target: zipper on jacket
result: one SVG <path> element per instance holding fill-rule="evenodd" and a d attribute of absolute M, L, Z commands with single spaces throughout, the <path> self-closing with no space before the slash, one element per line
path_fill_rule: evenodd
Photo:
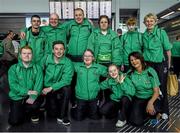
<path fill-rule="evenodd" d="M 89 71 L 88 67 L 87 69 L 86 67 L 87 71 L 87 87 L 88 97 L 88 101 L 90 97 L 89 96 L 89 90 L 88 83 L 88 79 L 89 75 L 88 77 Z"/>
<path fill-rule="evenodd" d="M 78 55 L 78 46 L 79 42 L 78 44 L 79 40 L 80 28 L 78 25 L 78 35 L 76 47 L 76 55 Z"/>

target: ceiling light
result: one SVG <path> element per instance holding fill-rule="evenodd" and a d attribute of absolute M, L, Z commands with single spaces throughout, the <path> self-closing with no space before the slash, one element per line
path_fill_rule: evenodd
<path fill-rule="evenodd" d="M 164 18 L 174 13 L 174 11 L 171 12 L 162 16 L 161 18 Z"/>

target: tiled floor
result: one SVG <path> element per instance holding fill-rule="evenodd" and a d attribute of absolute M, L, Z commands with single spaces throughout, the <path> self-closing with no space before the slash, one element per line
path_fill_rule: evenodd
<path fill-rule="evenodd" d="M 87 119 L 83 121 L 79 122 L 72 120 L 71 121 L 71 125 L 66 127 L 59 123 L 58 124 L 56 120 L 50 119 L 45 118 L 47 117 L 42 117 L 39 123 L 32 123 L 28 121 L 23 124 L 19 126 L 13 127 L 9 126 L 8 121 L 7 123 L 9 106 L 7 92 L 6 88 L 4 91 L 0 86 L 0 131 L 6 132 L 10 131 L 25 132 L 39 132 L 44 131 L 49 132 L 47 131 L 54 132 L 83 132 L 180 132 L 180 95 L 173 97 L 169 97 L 170 117 L 169 121 L 165 120 L 160 120 L 158 124 L 154 125 L 151 125 L 148 121 L 144 126 L 140 127 L 135 127 L 128 124 L 126 125 L 122 128 L 116 128 L 115 125 L 116 121 L 115 119 L 111 120 L 108 120 L 103 118 L 100 120 L 91 120 Z M 1 84 L 2 86 L 2 82 L 0 82 Z"/>

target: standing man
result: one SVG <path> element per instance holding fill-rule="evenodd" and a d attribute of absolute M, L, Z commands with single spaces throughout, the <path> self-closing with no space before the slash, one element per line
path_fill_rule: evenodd
<path fill-rule="evenodd" d="M 31 119 L 32 122 L 36 122 L 39 121 L 39 114 L 38 110 L 40 106 L 42 101 L 39 95 L 41 93 L 43 82 L 43 73 L 41 67 L 32 63 L 32 49 L 30 46 L 26 45 L 27 46 L 22 47 L 20 51 L 20 59 L 18 63 L 18 64 L 13 65 L 9 70 L 8 74 L 8 78 L 10 87 L 9 98 L 10 96 L 10 106 L 9 121 L 8 119 L 9 124 L 13 125 L 17 125 L 21 123 L 25 120 L 26 116 L 30 115 Z M 25 114 L 28 113 L 28 115 Z"/>
<path fill-rule="evenodd" d="M 20 40 L 20 47 L 22 47 L 26 45 L 27 44 L 32 48 L 33 52 L 33 62 L 35 63 L 39 63 L 45 54 L 47 54 L 47 51 L 45 51 L 45 48 L 47 44 L 48 46 L 46 38 L 47 38 L 47 37 L 43 31 L 42 31 L 40 27 L 41 21 L 40 17 L 37 15 L 33 15 L 31 18 L 31 27 L 29 27 L 25 32 L 25 36 L 26 34 L 25 38 Z"/>
<path fill-rule="evenodd" d="M 51 15 L 50 13 L 49 21 L 49 25 L 47 26 L 43 26 L 42 25 L 41 30 L 44 31 L 47 36 L 47 39 L 48 43 L 45 47 L 45 49 L 46 53 L 51 54 L 52 52 L 52 45 L 54 41 L 61 40 L 64 42 L 65 46 L 66 46 L 67 39 L 66 36 L 67 36 L 66 34 L 66 30 L 65 26 L 60 24 L 59 18 L 58 14 L 54 13 L 52 13 Z M 25 38 L 26 34 L 23 30 L 21 33 L 21 38 Z M 26 28 L 25 31 L 27 30 Z"/>
<path fill-rule="evenodd" d="M 45 48 L 48 54 L 51 54 L 53 49 L 52 50 L 52 45 L 54 41 L 61 40 L 62 40 L 65 45 L 66 48 L 67 44 L 66 31 L 65 26 L 61 25 L 59 21 L 59 17 L 58 14 L 54 13 L 53 13 L 51 14 L 50 15 L 49 20 L 49 24 L 50 25 L 41 27 L 43 31 L 44 31 L 48 38 L 48 45 L 46 45 L 46 48 Z"/>
<path fill-rule="evenodd" d="M 50 117 L 56 117 L 58 122 L 62 122 L 63 125 L 69 125 L 70 123 L 68 116 L 68 109 L 70 96 L 71 88 L 70 90 L 70 85 L 74 71 L 72 63 L 68 58 L 64 56 L 65 48 L 64 43 L 61 41 L 56 41 L 54 42 L 53 43 L 53 53 L 45 58 L 44 65 L 45 71 L 44 84 L 44 88 L 42 92 L 45 96 L 46 94 L 46 105 L 47 115 Z"/>
<path fill-rule="evenodd" d="M 82 62 L 82 59 L 84 51 L 87 49 L 88 39 L 92 31 L 92 26 L 90 22 L 85 18 L 84 17 L 84 11 L 80 8 L 76 8 L 74 12 L 74 20 L 71 21 L 66 23 L 67 29 L 68 27 L 67 34 L 69 39 L 68 42 L 68 49 L 67 56 L 74 62 Z"/>
<path fill-rule="evenodd" d="M 88 19 L 84 18 L 84 11 L 80 8 L 76 8 L 74 11 L 74 20 L 73 20 L 69 22 L 65 23 L 65 25 L 67 28 L 67 36 L 68 40 L 67 57 L 71 59 L 71 61 L 76 62 L 82 62 L 83 60 L 83 54 L 86 49 L 87 49 L 88 39 L 92 31 L 92 26 Z M 77 78 L 76 72 L 73 77 L 71 85 L 72 91 L 72 97 L 71 99 L 72 107 L 74 107 L 76 106 L 75 101 L 75 92 L 76 76 Z"/>

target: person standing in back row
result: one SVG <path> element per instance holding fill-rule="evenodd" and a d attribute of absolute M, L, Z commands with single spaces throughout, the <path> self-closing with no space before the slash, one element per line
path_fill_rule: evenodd
<path fill-rule="evenodd" d="M 84 11 L 80 8 L 76 8 L 74 11 L 74 20 L 72 20 L 63 24 L 67 27 L 67 52 L 66 56 L 73 62 L 83 62 L 83 52 L 87 49 L 88 39 L 91 33 L 93 28 L 91 24 L 88 20 L 89 19 L 84 18 Z M 74 107 L 76 106 L 75 101 L 75 88 L 76 78 L 77 76 L 75 72 L 74 74 L 71 85 L 72 91 L 72 98 L 71 96 L 72 107 Z"/>
<path fill-rule="evenodd" d="M 20 47 L 22 47 L 26 45 L 28 45 L 32 48 L 33 52 L 33 62 L 39 64 L 40 64 L 41 59 L 47 54 L 47 51 L 45 51 L 45 48 L 47 44 L 48 46 L 47 41 L 47 37 L 45 33 L 44 33 L 40 27 L 41 21 L 41 20 L 40 16 L 36 15 L 33 15 L 31 18 L 31 27 L 28 28 L 28 30 L 26 30 L 25 35 L 26 35 L 25 38 L 21 39 L 20 42 Z"/>
<path fill-rule="evenodd" d="M 170 68 L 171 58 L 171 50 L 172 46 L 169 41 L 169 39 L 166 33 L 163 29 L 158 28 L 157 23 L 157 16 L 151 13 L 148 13 L 144 18 L 144 23 L 147 29 L 146 30 L 143 35 L 143 55 L 145 60 L 148 64 L 149 65 L 155 69 L 158 75 L 160 82 L 160 89 L 162 93 L 163 97 L 162 98 L 162 118 L 164 119 L 168 119 L 169 111 L 167 93 L 167 81 L 168 69 Z"/>
<path fill-rule="evenodd" d="M 119 38 L 118 37 L 117 33 L 112 30 L 109 26 L 110 22 L 109 18 L 105 15 L 101 15 L 98 21 L 99 27 L 93 31 L 88 40 L 88 49 L 90 49 L 94 52 L 95 58 L 96 63 L 98 63 L 107 67 L 112 63 L 118 65 L 116 66 L 120 66 L 122 62 L 121 58 L 122 56 L 122 51 Z M 111 92 L 108 88 L 107 90 L 102 90 L 100 96 L 101 103 L 109 99 L 109 96 Z M 101 77 L 101 82 L 103 79 L 103 77 Z M 104 92 L 105 93 L 102 93 L 102 91 Z M 104 98 L 103 95 L 103 94 L 104 94 Z"/>
<path fill-rule="evenodd" d="M 128 32 L 123 35 L 122 35 L 121 39 L 121 43 L 123 51 L 123 64 L 121 68 L 123 72 L 127 72 L 129 69 L 128 55 L 132 52 L 136 51 L 141 52 L 142 52 L 142 35 L 141 33 L 137 31 L 136 26 L 137 22 L 136 19 L 131 17 L 131 18 L 128 19 L 126 23 L 127 24 Z"/>

